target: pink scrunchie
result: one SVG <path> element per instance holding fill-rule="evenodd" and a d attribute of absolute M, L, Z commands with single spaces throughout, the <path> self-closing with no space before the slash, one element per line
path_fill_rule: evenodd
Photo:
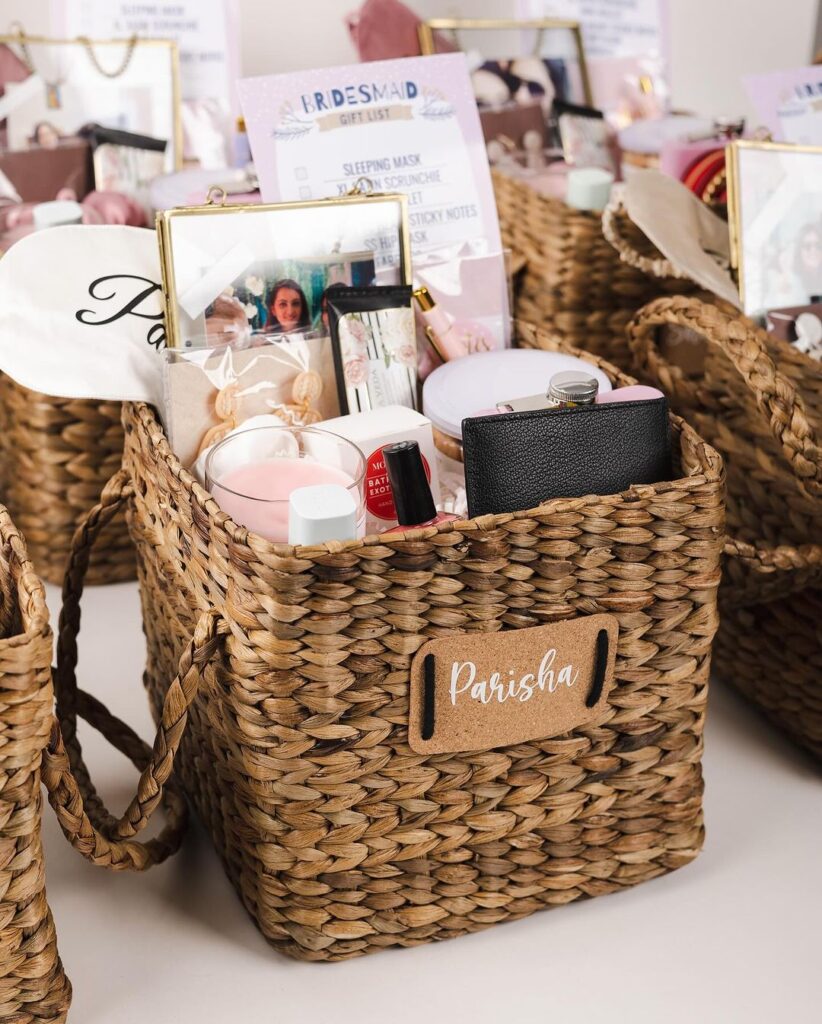
<path fill-rule="evenodd" d="M 360 9 L 347 17 L 348 30 L 362 62 L 415 56 L 419 56 L 421 52 L 418 31 L 421 19 L 413 10 L 398 0 L 365 0 Z M 449 42 L 438 35 L 437 40 L 437 52 L 453 51 L 454 47 Z"/>
<path fill-rule="evenodd" d="M 83 223 L 114 224 L 141 227 L 147 226 L 147 219 L 144 209 L 131 197 L 116 191 L 95 191 L 90 192 L 82 201 L 83 215 Z M 58 194 L 57 199 L 76 198 L 69 194 L 71 190 L 62 188 Z"/>
<path fill-rule="evenodd" d="M 135 201 L 122 193 L 111 191 L 93 191 L 86 196 L 81 203 L 84 224 L 111 224 L 143 227 L 147 226 L 147 219 L 143 208 Z M 8 208 L 5 214 L 5 229 L 11 231 L 33 225 L 33 210 L 37 203 L 21 203 Z M 72 189 L 64 188 L 58 191 L 56 200 L 76 200 L 76 195 Z"/>

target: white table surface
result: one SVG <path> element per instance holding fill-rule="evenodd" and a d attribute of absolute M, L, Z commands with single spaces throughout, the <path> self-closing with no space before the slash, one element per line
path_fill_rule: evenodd
<path fill-rule="evenodd" d="M 626 892 L 564 907 L 446 943 L 382 952 L 339 964 L 303 964 L 279 955 L 264 942 L 239 902 L 202 830 L 190 833 L 179 856 L 145 874 L 111 873 L 90 865 L 67 845 L 48 805 L 44 811 L 48 894 L 55 916 L 61 955 L 74 987 L 71 1024 L 229 1024 L 338 1022 L 355 1024 L 492 1024 L 628 1024 L 811 1024 L 822 1020 L 822 772 L 769 728 L 729 691 L 715 684 L 711 697 L 705 756 L 707 842 L 696 863 Z M 80 683 L 148 738 L 154 734 L 141 681 L 144 651 L 136 583 L 88 589 L 83 602 Z M 86 728 L 81 734 L 97 786 L 118 812 L 132 795 L 137 772 Z M 55 627 L 60 594 L 50 586 L 47 594 Z"/>

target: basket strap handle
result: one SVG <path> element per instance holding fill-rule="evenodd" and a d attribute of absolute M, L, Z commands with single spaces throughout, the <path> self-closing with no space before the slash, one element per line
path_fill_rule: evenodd
<path fill-rule="evenodd" d="M 121 469 L 104 488 L 100 502 L 91 510 L 75 534 L 63 588 L 63 604 L 59 621 L 56 669 L 53 673 L 58 709 L 44 760 L 42 776 L 62 828 L 70 843 L 89 860 L 111 868 L 142 870 L 165 859 L 179 847 L 188 820 L 185 802 L 178 790 L 169 782 L 177 750 L 187 723 L 189 708 L 197 692 L 205 668 L 222 641 L 227 626 L 215 611 L 204 612 L 179 660 L 178 671 L 166 694 L 153 748 L 149 748 L 129 727 L 110 713 L 103 704 L 76 686 L 77 640 L 80 624 L 80 601 L 92 547 L 100 532 L 133 492 L 125 471 Z M 137 793 L 118 820 L 108 812 L 92 784 L 77 735 L 77 715 L 94 726 L 141 770 Z M 142 830 L 162 801 L 168 821 L 159 836 L 144 843 L 132 838 Z"/>
<path fill-rule="evenodd" d="M 789 379 L 778 371 L 767 350 L 768 336 L 765 331 L 716 306 L 694 298 L 674 297 L 655 300 L 641 309 L 627 327 L 629 343 L 639 366 L 650 374 L 669 393 L 685 381 L 682 370 L 663 359 L 656 343 L 656 329 L 663 325 L 678 325 L 696 332 L 728 357 L 752 392 L 758 407 L 768 419 L 771 431 L 791 466 L 800 489 L 814 501 L 822 497 L 822 452 L 806 411 L 803 399 Z"/>
<path fill-rule="evenodd" d="M 822 586 L 822 544 L 808 544 L 795 547 L 783 545 L 769 547 L 757 546 L 728 537 L 724 546 L 725 554 L 734 558 L 741 563 L 750 565 L 759 572 L 757 580 L 746 582 L 735 581 L 734 587 L 719 595 L 724 607 L 743 606 L 771 601 L 802 590 Z"/>
<path fill-rule="evenodd" d="M 613 190 L 612 195 L 602 214 L 602 228 L 604 237 L 619 255 L 620 261 L 652 277 L 659 279 L 672 278 L 690 280 L 689 276 L 674 265 L 664 256 L 649 257 L 639 252 L 623 232 L 623 225 L 630 222 L 622 197 L 622 188 L 618 187 Z"/>

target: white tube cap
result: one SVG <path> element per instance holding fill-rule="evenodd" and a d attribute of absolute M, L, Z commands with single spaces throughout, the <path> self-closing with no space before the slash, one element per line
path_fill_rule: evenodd
<path fill-rule="evenodd" d="M 296 545 L 313 545 L 332 540 L 344 541 L 357 538 L 357 505 L 350 492 L 338 484 L 320 484 L 295 489 L 289 496 L 289 543 Z"/>
<path fill-rule="evenodd" d="M 33 208 L 33 221 L 36 228 L 40 229 L 67 224 L 82 224 L 83 210 L 78 202 L 71 200 L 54 200 L 40 203 Z"/>

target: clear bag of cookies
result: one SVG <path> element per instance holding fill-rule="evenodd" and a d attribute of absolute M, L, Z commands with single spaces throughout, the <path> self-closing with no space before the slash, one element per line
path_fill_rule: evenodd
<path fill-rule="evenodd" d="M 327 335 L 314 331 L 277 336 L 253 335 L 216 347 L 197 347 L 167 350 L 164 381 L 166 429 L 173 449 L 184 466 L 191 467 L 200 454 L 250 418 L 265 415 L 277 416 L 286 425 L 311 425 L 339 414 L 339 402 L 334 372 L 334 362 Z"/>

